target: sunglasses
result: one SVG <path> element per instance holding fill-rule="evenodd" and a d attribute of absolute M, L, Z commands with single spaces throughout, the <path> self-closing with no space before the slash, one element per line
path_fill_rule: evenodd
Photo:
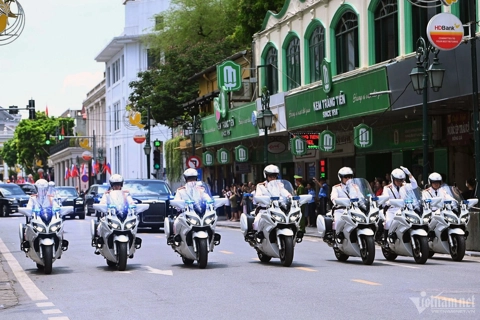
<path fill-rule="evenodd" d="M 341 178 L 350 179 L 354 178 L 353 177 L 353 175 L 345 175 Z"/>
<path fill-rule="evenodd" d="M 267 174 L 267 177 L 272 178 L 277 178 L 278 175 L 276 174 Z"/>

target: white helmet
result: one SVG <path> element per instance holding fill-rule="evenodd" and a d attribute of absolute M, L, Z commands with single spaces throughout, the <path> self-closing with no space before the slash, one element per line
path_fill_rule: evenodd
<path fill-rule="evenodd" d="M 197 170 L 192 168 L 189 168 L 185 170 L 183 174 L 186 183 L 188 179 L 189 178 L 194 176 L 196 180 L 198 178 L 198 174 Z"/>
<path fill-rule="evenodd" d="M 354 172 L 353 174 L 353 170 L 349 167 L 342 167 L 338 172 L 338 177 L 340 182 L 341 182 L 343 177 L 347 176 L 351 176 L 353 179 Z"/>
<path fill-rule="evenodd" d="M 45 197 L 48 193 L 49 185 L 46 179 L 40 179 L 35 182 L 35 186 L 37 190 L 37 196 L 41 198 Z"/>
<path fill-rule="evenodd" d="M 429 183 L 431 186 L 433 182 L 439 182 L 441 185 L 442 181 L 442 178 L 440 174 L 435 172 L 434 172 L 430 174 L 428 178 L 429 182 Z"/>
<path fill-rule="evenodd" d="M 118 174 L 114 174 L 109 178 L 110 186 L 112 187 L 119 184 L 122 188 L 124 180 L 122 176 Z"/>
<path fill-rule="evenodd" d="M 263 173 L 265 178 L 267 178 L 267 175 L 274 174 L 276 174 L 278 178 L 279 172 L 279 168 L 277 166 L 270 164 L 272 165 L 267 165 L 264 169 Z"/>
<path fill-rule="evenodd" d="M 391 173 L 391 181 L 393 184 L 395 178 L 397 180 L 403 180 L 403 182 L 406 178 L 405 172 L 403 170 L 396 168 Z"/>

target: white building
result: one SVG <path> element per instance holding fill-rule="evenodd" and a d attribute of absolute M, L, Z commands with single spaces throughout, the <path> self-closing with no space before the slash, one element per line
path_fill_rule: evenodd
<path fill-rule="evenodd" d="M 21 119 L 21 114 L 9 114 L 8 110 L 4 109 L 0 106 L 0 148 L 3 148 L 4 143 L 9 140 L 13 138 L 15 130 L 19 123 Z M 3 177 L 3 181 L 7 181 L 8 177 L 8 165 L 1 159 L 0 173 Z M 22 176 L 25 176 L 24 172 Z"/>
<path fill-rule="evenodd" d="M 133 139 L 135 134 L 140 131 L 146 134 L 146 130 L 141 130 L 130 123 L 129 118 L 131 114 L 127 111 L 128 99 L 131 92 L 128 83 L 137 80 L 137 73 L 148 69 L 148 49 L 141 42 L 141 37 L 153 31 L 155 26 L 155 15 L 169 8 L 169 0 L 126 0 L 123 4 L 125 8 L 125 25 L 123 33 L 119 36 L 112 39 L 110 43 L 95 58 L 96 62 L 105 62 L 105 126 L 104 130 L 105 151 L 104 156 L 110 165 L 112 173 L 120 173 L 126 178 L 147 178 L 147 162 L 144 150 L 145 143 L 136 143 Z M 170 130 L 164 126 L 156 126 L 151 129 L 150 138 L 152 142 L 157 139 L 163 141 L 168 140 L 171 136 Z M 153 150 L 151 151 L 150 172 L 154 174 L 153 165 Z M 103 133 L 98 131 L 99 140 L 103 142 Z"/>

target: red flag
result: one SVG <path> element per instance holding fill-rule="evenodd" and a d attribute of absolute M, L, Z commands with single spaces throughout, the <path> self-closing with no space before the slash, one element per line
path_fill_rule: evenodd
<path fill-rule="evenodd" d="M 64 128 L 62 125 L 61 131 L 61 135 L 64 136 L 65 134 Z"/>
<path fill-rule="evenodd" d="M 77 169 L 76 165 L 72 164 L 72 168 L 71 170 L 70 177 L 78 177 L 79 175 L 78 169 Z"/>
<path fill-rule="evenodd" d="M 48 113 L 48 106 L 47 104 L 45 112 L 47 117 L 49 116 Z"/>
<path fill-rule="evenodd" d="M 64 179 L 67 180 L 70 176 L 70 172 L 67 166 L 65 170 L 65 175 Z"/>
<path fill-rule="evenodd" d="M 108 172 L 111 176 L 111 168 L 109 163 L 108 162 L 105 166 L 104 164 L 104 172 Z"/>

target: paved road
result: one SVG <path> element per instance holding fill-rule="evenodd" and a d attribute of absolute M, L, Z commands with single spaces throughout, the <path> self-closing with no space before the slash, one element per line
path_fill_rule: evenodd
<path fill-rule="evenodd" d="M 322 318 L 349 319 L 381 319 L 385 318 L 408 319 L 416 318 L 436 319 L 454 316 L 463 319 L 478 319 L 480 313 L 475 300 L 480 292 L 479 268 L 480 257 L 469 256 L 461 263 L 453 262 L 448 256 L 437 256 L 423 265 L 416 265 L 411 258 L 401 257 L 395 262 L 386 262 L 379 249 L 373 266 L 364 266 L 359 258 L 352 258 L 343 264 L 336 260 L 331 249 L 319 238 L 310 236 L 296 247 L 294 262 L 290 268 L 283 267 L 277 258 L 266 264 L 259 262 L 253 249 L 244 242 L 237 223 L 221 222 L 222 244 L 210 255 L 208 269 L 200 270 L 196 265 L 184 266 L 178 256 L 166 245 L 164 234 L 144 231 L 140 235 L 143 239 L 143 246 L 129 262 L 125 273 L 108 268 L 102 257 L 94 255 L 89 243 L 89 217 L 85 220 L 67 221 L 66 234 L 71 246 L 61 260 L 55 262 L 52 275 L 45 275 L 38 271 L 33 263 L 18 248 L 18 225 L 22 220 L 19 216 L 0 220 L 0 257 L 4 272 L 0 272 L 0 277 L 6 274 L 15 294 L 9 308 L 1 294 L 0 300 L 4 307 L 0 312 L 0 319 L 49 319 L 53 320 L 80 319 L 157 319 L 165 316 L 171 319 L 246 319 L 315 319 Z"/>

